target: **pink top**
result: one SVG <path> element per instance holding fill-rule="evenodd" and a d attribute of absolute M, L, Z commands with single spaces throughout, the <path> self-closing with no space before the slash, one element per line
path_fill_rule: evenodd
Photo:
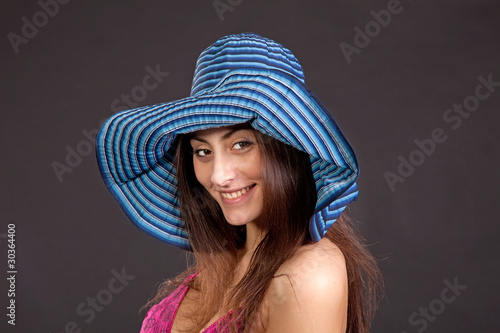
<path fill-rule="evenodd" d="M 159 303 L 153 306 L 147 313 L 142 325 L 140 333 L 170 333 L 172 329 L 172 326 L 180 304 L 190 286 L 185 285 L 181 285 Z M 232 311 L 230 311 L 225 315 L 220 318 L 202 332 L 205 333 L 218 333 L 217 328 L 217 323 L 224 323 L 227 316 L 231 321 L 232 315 Z M 184 284 L 186 284 L 200 272 L 195 273 L 190 275 L 185 279 Z M 242 332 L 243 327 L 240 323 L 238 326 L 238 331 Z"/>

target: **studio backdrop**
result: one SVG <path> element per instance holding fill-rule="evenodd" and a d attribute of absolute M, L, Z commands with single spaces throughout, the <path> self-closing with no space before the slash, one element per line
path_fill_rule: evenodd
<path fill-rule="evenodd" d="M 129 222 L 102 182 L 95 159 L 95 136 L 103 121 L 118 111 L 188 97 L 196 59 L 200 52 L 223 35 L 252 31 L 281 43 L 296 55 L 304 70 L 306 84 L 322 99 L 355 149 L 360 166 L 359 197 L 345 212 L 354 218 L 382 270 L 387 291 L 375 316 L 372 332 L 499 332 L 497 288 L 499 265 L 499 182 L 500 30 L 500 2 L 492 0 L 460 0 L 294 1 L 290 0 L 116 1 L 22 0 L 1 3 L 1 99 L 0 144 L 2 155 L 0 196 L 1 332 L 138 332 L 143 318 L 138 311 L 155 292 L 158 283 L 186 269 L 186 253 L 147 236 Z"/>

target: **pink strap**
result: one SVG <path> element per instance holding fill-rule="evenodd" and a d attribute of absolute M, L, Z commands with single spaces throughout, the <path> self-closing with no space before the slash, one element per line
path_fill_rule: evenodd
<path fill-rule="evenodd" d="M 142 325 L 140 333 L 154 333 L 163 332 L 170 333 L 172 329 L 173 323 L 179 307 L 189 288 L 186 284 L 194 278 L 199 272 L 197 272 L 188 276 L 182 284 L 168 296 L 159 303 L 153 306 L 147 313 Z M 203 333 L 217 333 L 217 324 L 227 319 L 231 321 L 234 313 L 232 309 L 225 315 L 218 319 L 203 331 Z M 239 322 L 238 327 L 243 329 L 243 325 Z"/>

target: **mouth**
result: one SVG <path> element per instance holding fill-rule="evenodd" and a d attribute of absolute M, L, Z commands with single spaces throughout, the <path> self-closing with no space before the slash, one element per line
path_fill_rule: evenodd
<path fill-rule="evenodd" d="M 256 185 L 257 184 L 253 184 L 242 189 L 234 192 L 228 192 L 230 193 L 224 192 L 220 192 L 221 195 L 224 201 L 233 203 L 234 202 L 238 201 L 239 202 L 244 196 L 245 198 L 247 193 L 253 189 Z"/>

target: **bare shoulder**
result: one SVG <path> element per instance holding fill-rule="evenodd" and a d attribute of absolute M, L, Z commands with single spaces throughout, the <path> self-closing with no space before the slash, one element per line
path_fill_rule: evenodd
<path fill-rule="evenodd" d="M 346 265 L 344 256 L 338 247 L 327 239 L 322 239 L 320 242 L 302 247 L 293 257 L 278 270 L 270 285 L 265 297 L 266 321 L 266 332 L 282 332 L 286 331 L 303 332 L 345 332 L 347 314 L 348 286 Z"/>
<path fill-rule="evenodd" d="M 297 251 L 291 259 L 279 268 L 275 276 L 286 274 L 296 277 L 327 277 L 334 278 L 346 273 L 346 268 L 345 259 L 343 254 L 337 245 L 325 238 L 316 243 L 304 246 Z"/>

